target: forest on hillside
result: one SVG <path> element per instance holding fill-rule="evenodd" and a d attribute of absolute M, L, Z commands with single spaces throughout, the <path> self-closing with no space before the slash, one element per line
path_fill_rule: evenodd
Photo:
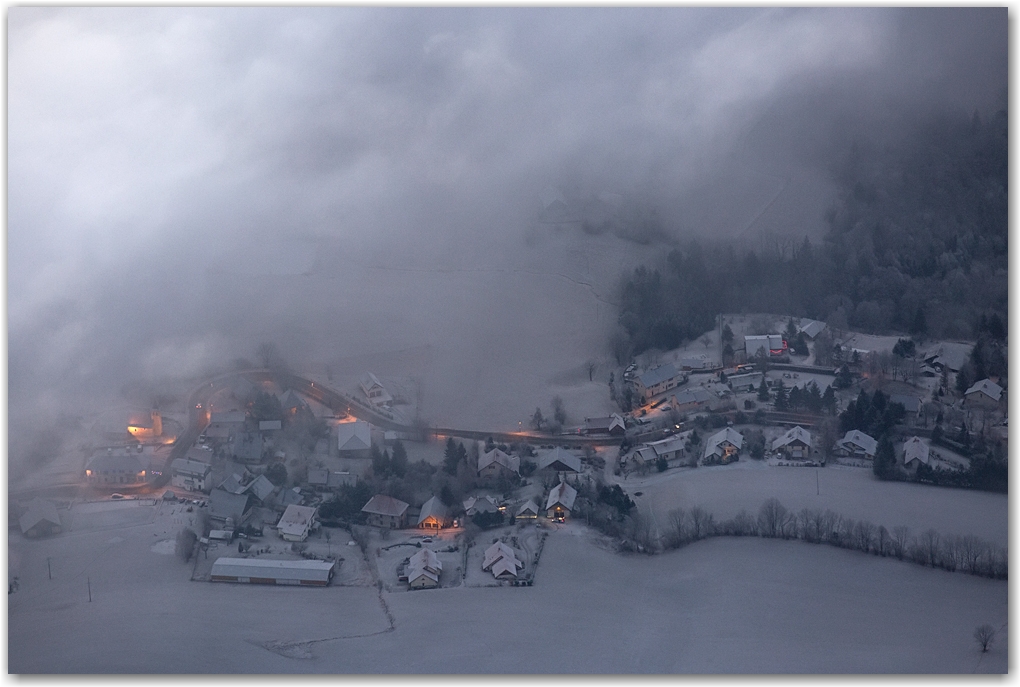
<path fill-rule="evenodd" d="M 661 265 L 640 267 L 625 276 L 621 286 L 620 328 L 612 347 L 620 360 L 652 348 L 670 349 L 713 329 L 716 315 L 722 312 L 772 312 L 824 320 L 837 329 L 849 328 L 870 333 L 906 332 L 920 338 L 976 339 L 988 322 L 1007 323 L 1007 171 L 1007 113 L 1003 109 L 985 122 L 978 116 L 941 116 L 881 151 L 854 147 L 834 172 L 840 195 L 827 214 L 828 230 L 822 242 L 774 240 L 754 248 L 734 242 L 689 242 L 670 251 Z"/>

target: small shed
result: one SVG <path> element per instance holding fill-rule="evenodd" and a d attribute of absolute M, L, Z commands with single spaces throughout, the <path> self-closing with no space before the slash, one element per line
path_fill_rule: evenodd
<path fill-rule="evenodd" d="M 30 502 L 27 510 L 19 519 L 20 528 L 24 536 L 33 538 L 52 535 L 60 532 L 62 528 L 61 522 L 55 505 L 50 501 L 36 497 Z"/>

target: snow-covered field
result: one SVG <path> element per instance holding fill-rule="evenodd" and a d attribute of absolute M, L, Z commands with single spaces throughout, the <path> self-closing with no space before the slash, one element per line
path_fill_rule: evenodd
<path fill-rule="evenodd" d="M 867 520 L 890 529 L 901 525 L 909 527 L 915 535 L 932 527 L 942 535 L 975 535 L 993 544 L 1006 546 L 1008 534 L 1008 495 L 877 480 L 869 469 L 834 466 L 822 468 L 774 467 L 742 457 L 739 462 L 728 465 L 672 470 L 643 477 L 631 476 L 621 483 L 629 493 L 642 492 L 635 500 L 645 512 L 651 512 L 658 524 L 665 525 L 670 510 L 700 505 L 720 520 L 731 518 L 743 509 L 756 516 L 762 501 L 774 496 L 790 511 L 797 512 L 804 508 L 830 510 L 847 517 Z"/>
<path fill-rule="evenodd" d="M 14 535 L 9 542 L 11 574 L 20 577 L 20 590 L 8 597 L 8 668 L 11 673 L 118 672 L 312 673 L 803 672 L 1005 672 L 1007 640 L 1003 629 L 989 654 L 981 656 L 971 636 L 977 624 L 1005 625 L 1008 584 L 817 545 L 755 539 L 717 539 L 656 557 L 622 556 L 610 551 L 578 523 L 556 528 L 547 541 L 533 587 L 464 587 L 414 592 L 378 592 L 374 586 L 333 586 L 322 589 L 189 582 L 192 566 L 169 554 L 172 537 L 190 514 L 166 504 L 149 508 L 154 520 L 140 524 L 128 518 L 121 528 L 77 531 L 46 540 L 26 541 Z M 51 559 L 53 579 L 47 579 L 47 558 Z"/>

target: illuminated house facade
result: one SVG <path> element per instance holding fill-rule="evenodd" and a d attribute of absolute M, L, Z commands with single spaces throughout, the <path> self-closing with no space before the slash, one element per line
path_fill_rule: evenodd
<path fill-rule="evenodd" d="M 130 421 L 127 428 L 132 437 L 139 439 L 143 439 L 159 437 L 162 435 L 162 422 L 160 413 L 156 410 L 152 410 L 147 419 L 138 419 Z"/>
<path fill-rule="evenodd" d="M 96 453 L 88 461 L 86 467 L 86 480 L 89 484 L 98 485 L 139 485 L 146 484 L 149 474 L 147 467 L 147 462 L 137 450 L 124 448 L 116 449 L 111 448 Z"/>

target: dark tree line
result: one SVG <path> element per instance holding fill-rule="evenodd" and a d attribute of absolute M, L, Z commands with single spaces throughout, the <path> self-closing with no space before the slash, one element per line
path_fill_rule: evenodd
<path fill-rule="evenodd" d="M 921 127 L 890 150 L 871 152 L 855 148 L 836 174 L 840 197 L 827 214 L 829 229 L 820 246 L 805 240 L 790 246 L 778 240 L 757 250 L 729 242 L 701 243 L 694 240 L 670 252 L 660 268 L 640 267 L 625 277 L 621 291 L 620 336 L 612 343 L 619 360 L 651 348 L 673 348 L 713 328 L 719 312 L 779 312 L 828 321 L 830 325 L 870 332 L 905 331 L 920 337 L 973 338 L 983 332 L 993 339 L 1004 339 L 1007 326 L 1007 125 L 1005 110 L 988 121 L 945 118 Z"/>

